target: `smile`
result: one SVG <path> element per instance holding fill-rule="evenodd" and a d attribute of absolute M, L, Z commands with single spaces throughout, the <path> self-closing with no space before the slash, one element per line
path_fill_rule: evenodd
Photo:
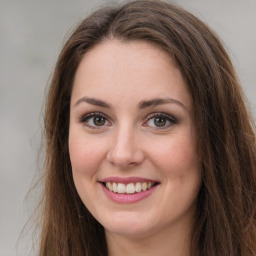
<path fill-rule="evenodd" d="M 134 203 L 142 200 L 150 196 L 160 184 L 158 181 L 151 180 L 143 178 L 137 177 L 122 178 L 118 177 L 109 177 L 99 182 L 106 196 L 110 199 L 116 203 Z"/>
<path fill-rule="evenodd" d="M 128 183 L 128 184 L 112 182 L 107 182 L 103 184 L 105 185 L 105 187 L 109 189 L 112 192 L 120 194 L 130 194 L 139 193 L 143 191 L 145 191 L 151 188 L 157 184 L 153 182 L 144 182 Z"/>

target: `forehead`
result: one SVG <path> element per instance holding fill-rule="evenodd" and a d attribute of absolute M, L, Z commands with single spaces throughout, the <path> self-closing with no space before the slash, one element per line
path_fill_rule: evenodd
<path fill-rule="evenodd" d="M 85 94 L 95 97 L 112 97 L 113 93 L 117 96 L 123 98 L 138 98 L 138 100 L 145 100 L 140 98 L 166 97 L 166 94 L 171 94 L 171 96 L 183 101 L 190 106 L 191 100 L 188 90 L 181 73 L 171 57 L 165 51 L 154 45 L 147 42 L 141 41 L 121 42 L 117 40 L 109 40 L 96 46 L 86 53 L 80 63 L 75 76 L 72 98 L 76 98 Z"/>
<path fill-rule="evenodd" d="M 157 61 L 158 64 L 174 66 L 178 69 L 173 58 L 157 45 L 146 41 L 141 40 L 127 41 L 121 41 L 117 39 L 108 40 L 104 41 L 94 47 L 87 52 L 82 59 L 79 66 L 84 65 L 83 63 L 87 62 L 91 69 L 96 68 L 102 68 L 103 66 L 106 71 L 111 71 L 112 66 L 119 66 L 119 68 L 124 68 L 126 69 L 132 65 L 134 69 L 140 70 L 140 71 L 148 69 L 156 66 L 152 65 L 152 61 Z M 145 60 L 142 67 L 142 60 Z"/>

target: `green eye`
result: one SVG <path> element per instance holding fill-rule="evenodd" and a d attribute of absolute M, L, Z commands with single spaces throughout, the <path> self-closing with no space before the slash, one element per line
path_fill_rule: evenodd
<path fill-rule="evenodd" d="M 151 127 L 156 129 L 158 128 L 161 129 L 161 128 L 163 129 L 171 127 L 173 125 L 178 123 L 178 120 L 172 116 L 164 113 L 153 113 L 149 115 L 146 122 L 142 125 L 145 126 Z"/>
<path fill-rule="evenodd" d="M 155 126 L 160 127 L 162 127 L 166 125 L 166 121 L 167 121 L 165 117 L 156 117 L 155 119 L 154 117 L 154 122 Z"/>
<path fill-rule="evenodd" d="M 100 116 L 96 116 L 94 117 L 93 118 L 93 122 L 95 126 L 103 126 L 105 124 L 106 120 L 104 117 Z"/>
<path fill-rule="evenodd" d="M 93 112 L 83 116 L 80 120 L 80 122 L 84 124 L 90 128 L 99 128 L 105 126 L 109 126 L 110 124 L 110 123 L 106 117 L 101 113 L 93 113 Z"/>

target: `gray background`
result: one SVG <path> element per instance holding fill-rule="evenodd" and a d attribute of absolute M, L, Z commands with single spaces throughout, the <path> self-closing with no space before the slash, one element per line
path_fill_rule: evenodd
<path fill-rule="evenodd" d="M 46 86 L 49 82 L 49 78 L 62 45 L 67 37 L 67 33 L 85 16 L 101 4 L 114 1 L 62 0 L 0 0 L 0 256 L 23 255 L 34 255 L 30 252 L 32 238 L 29 231 L 20 237 L 20 233 L 38 199 L 38 193 L 34 192 L 25 200 L 26 194 L 40 174 L 42 158 L 37 156 L 40 148 L 43 104 L 46 92 Z M 256 91 L 256 0 L 176 0 L 177 3 L 189 10 L 210 25 L 221 37 L 233 61 L 251 106 L 251 109 L 255 117 L 256 109 L 255 99 Z"/>

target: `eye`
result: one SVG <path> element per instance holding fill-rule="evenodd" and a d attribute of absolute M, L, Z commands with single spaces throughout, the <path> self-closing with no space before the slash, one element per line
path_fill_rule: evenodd
<path fill-rule="evenodd" d="M 97 129 L 98 128 L 105 126 L 109 126 L 110 124 L 110 123 L 105 116 L 101 113 L 90 113 L 88 114 L 87 114 L 80 119 L 80 123 L 81 122 L 87 126 L 91 128 Z"/>
<path fill-rule="evenodd" d="M 143 123 L 143 126 L 147 126 L 152 127 L 157 129 L 158 128 L 167 128 L 174 124 L 177 124 L 177 119 L 167 114 L 163 113 L 154 113 L 150 115 L 147 118 L 146 122 Z"/>

